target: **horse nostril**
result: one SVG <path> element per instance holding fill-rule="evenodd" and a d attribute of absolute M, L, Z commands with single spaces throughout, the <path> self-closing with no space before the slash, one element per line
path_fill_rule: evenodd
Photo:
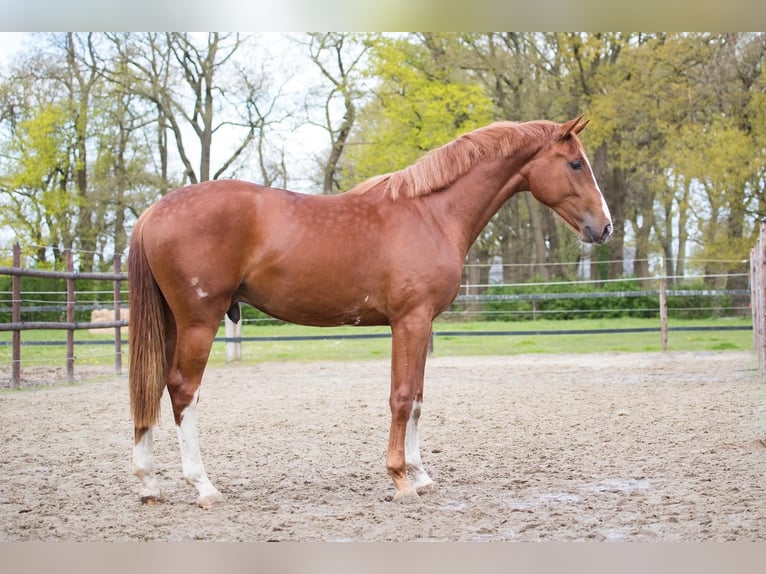
<path fill-rule="evenodd" d="M 594 232 L 594 230 L 588 225 L 583 226 L 583 236 L 584 240 L 590 243 L 603 244 L 609 237 L 613 231 L 613 227 L 611 223 L 609 223 L 604 226 L 602 233 L 600 235 Z"/>

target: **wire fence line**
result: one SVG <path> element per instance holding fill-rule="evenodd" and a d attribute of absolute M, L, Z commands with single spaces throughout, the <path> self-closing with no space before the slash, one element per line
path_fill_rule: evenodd
<path fill-rule="evenodd" d="M 66 345 L 67 381 L 73 381 L 75 331 L 85 329 L 113 329 L 114 339 L 78 341 L 78 345 L 114 345 L 115 373 L 120 374 L 122 370 L 122 348 L 127 342 L 123 338 L 121 329 L 128 326 L 129 320 L 123 317 L 128 295 L 123 283 L 128 282 L 128 274 L 122 272 L 119 256 L 114 259 L 114 273 L 74 272 L 71 252 L 66 253 L 67 271 L 48 271 L 22 268 L 19 248 L 14 251 L 14 267 L 0 267 L 0 275 L 12 276 L 12 291 L 0 291 L 0 313 L 11 314 L 11 322 L 0 323 L 0 331 L 12 331 L 12 342 L 0 340 L 0 345 L 12 345 L 12 387 L 19 387 L 21 365 L 29 362 L 21 360 L 21 332 L 29 330 L 67 330 L 67 341 L 25 341 L 23 345 Z M 515 315 L 550 316 L 562 311 L 539 309 L 538 305 L 548 301 L 647 297 L 657 300 L 657 304 L 636 311 L 644 313 L 649 312 L 660 316 L 660 326 L 650 328 L 546 331 L 542 330 L 484 330 L 480 331 L 436 330 L 433 337 L 559 334 L 664 332 L 663 340 L 667 341 L 667 331 L 743 329 L 747 327 L 667 327 L 667 297 L 702 297 L 717 298 L 731 296 L 748 299 L 752 291 L 745 289 L 670 289 L 664 277 L 631 278 L 605 280 L 554 281 L 543 283 L 520 283 L 476 285 L 463 285 L 452 308 L 442 315 L 446 318 L 508 318 Z M 294 341 L 342 339 L 389 338 L 389 333 L 374 333 L 311 335 L 292 335 L 261 337 L 242 336 L 241 331 L 228 332 L 215 340 L 235 347 L 250 341 Z M 617 284 L 621 281 L 646 284 L 653 282 L 658 284 L 657 288 L 635 290 L 546 293 L 535 292 L 519 293 L 496 293 L 491 290 L 571 286 L 575 288 L 584 286 Z M 63 279 L 67 286 L 65 291 L 37 291 L 20 289 L 22 277 Z M 74 287 L 79 280 L 112 281 L 113 290 L 100 289 L 78 293 Z M 475 304 L 511 304 L 518 302 L 530 303 L 532 310 L 512 310 L 474 309 Z M 113 312 L 112 320 L 76 321 L 75 314 L 104 309 Z M 55 312 L 60 316 L 54 321 L 23 321 L 23 315 L 36 312 Z M 732 277 L 748 277 L 750 273 L 699 275 L 693 279 L 723 280 Z M 740 314 L 749 309 L 749 300 L 746 305 L 730 306 L 729 311 Z M 601 307 L 603 311 L 630 313 L 631 309 Z M 567 314 L 590 313 L 594 310 L 569 308 Z M 97 297 L 97 301 L 81 301 L 84 294 Z M 685 311 L 710 309 L 703 306 L 689 306 Z M 481 293 L 471 293 L 478 287 L 486 290 Z M 253 320 L 243 318 L 241 325 Z M 269 320 L 261 317 L 258 322 Z"/>
<path fill-rule="evenodd" d="M 649 282 L 656 282 L 661 279 L 666 280 L 692 280 L 697 279 L 701 280 L 718 279 L 734 277 L 749 277 L 749 273 L 713 273 L 709 274 L 702 274 L 694 276 L 652 276 L 606 279 L 585 279 L 553 281 L 547 281 L 543 284 L 553 286 L 578 285 L 598 285 L 631 281 L 636 281 L 644 283 Z M 531 284 L 527 282 L 525 283 L 487 283 L 465 284 L 461 285 L 461 291 L 467 291 L 468 289 L 481 288 L 504 287 L 527 287 Z"/>

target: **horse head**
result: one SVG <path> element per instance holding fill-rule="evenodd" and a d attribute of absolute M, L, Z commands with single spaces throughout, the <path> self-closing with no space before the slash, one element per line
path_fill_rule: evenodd
<path fill-rule="evenodd" d="M 583 242 L 601 244 L 612 234 L 613 226 L 610 212 L 599 187 L 578 135 L 588 123 L 580 116 L 565 123 L 554 125 L 549 143 L 541 148 L 534 156 L 525 168 L 525 177 L 528 189 L 537 200 L 553 209 L 567 224 L 577 232 Z"/>

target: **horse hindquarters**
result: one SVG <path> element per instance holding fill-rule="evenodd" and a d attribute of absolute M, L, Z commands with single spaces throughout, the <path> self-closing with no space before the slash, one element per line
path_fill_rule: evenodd
<path fill-rule="evenodd" d="M 196 409 L 201 381 L 218 324 L 217 313 L 209 309 L 207 321 L 202 324 L 191 324 L 187 321 L 177 321 L 176 316 L 189 317 L 206 315 L 185 307 L 189 300 L 163 277 L 163 288 L 174 304 L 165 299 L 149 266 L 143 241 L 142 228 L 139 224 L 132 240 L 129 263 L 131 282 L 131 302 L 130 349 L 131 357 L 130 380 L 131 402 L 135 431 L 135 441 L 133 453 L 134 472 L 142 482 L 141 498 L 143 502 L 152 504 L 161 500 L 160 490 L 154 472 L 152 428 L 158 423 L 162 393 L 167 385 L 172 405 L 181 454 L 183 474 L 186 480 L 197 488 L 199 505 L 206 508 L 221 499 L 221 495 L 209 480 L 201 460 L 196 423 Z M 170 308 L 174 306 L 180 307 L 177 316 Z M 164 262 L 155 262 L 161 269 Z M 201 305 L 207 310 L 211 306 Z"/>

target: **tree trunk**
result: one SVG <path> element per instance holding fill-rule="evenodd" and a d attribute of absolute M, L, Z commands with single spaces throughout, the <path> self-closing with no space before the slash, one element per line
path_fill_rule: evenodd
<path fill-rule="evenodd" d="M 480 295 L 485 291 L 485 287 L 479 287 L 488 283 L 489 273 L 489 257 L 487 251 L 481 248 L 478 242 L 474 242 L 467 255 L 466 260 L 464 279 L 466 286 L 465 294 L 470 295 Z M 475 317 L 481 312 L 481 303 L 478 301 L 466 301 L 465 311 L 470 315 Z"/>
<path fill-rule="evenodd" d="M 79 267 L 81 271 L 92 271 L 95 259 L 96 243 L 93 212 L 94 202 L 89 196 L 88 179 L 87 139 L 89 127 L 89 114 L 91 90 L 95 80 L 95 71 L 91 70 L 90 75 L 86 77 L 80 68 L 76 52 L 74 34 L 67 33 L 66 38 L 67 60 L 69 77 L 68 81 L 69 97 L 72 105 L 76 111 L 74 118 L 74 144 L 73 149 L 74 179 L 78 201 L 78 214 L 76 226 L 76 232 L 79 243 Z"/>
<path fill-rule="evenodd" d="M 624 171 L 620 168 L 616 167 L 609 168 L 607 161 L 607 144 L 603 144 L 594 152 L 593 167 L 598 182 L 603 182 L 602 191 L 611 214 L 614 231 L 612 236 L 607 243 L 609 263 L 608 278 L 622 278 L 623 272 L 626 200 L 628 196 L 627 182 Z"/>
<path fill-rule="evenodd" d="M 525 193 L 524 195 L 530 218 L 531 229 L 534 240 L 534 249 L 535 257 L 534 264 L 531 268 L 532 275 L 541 277 L 545 280 L 548 280 L 547 259 L 547 252 L 541 211 L 542 211 L 541 205 L 532 197 L 531 193 Z"/>

